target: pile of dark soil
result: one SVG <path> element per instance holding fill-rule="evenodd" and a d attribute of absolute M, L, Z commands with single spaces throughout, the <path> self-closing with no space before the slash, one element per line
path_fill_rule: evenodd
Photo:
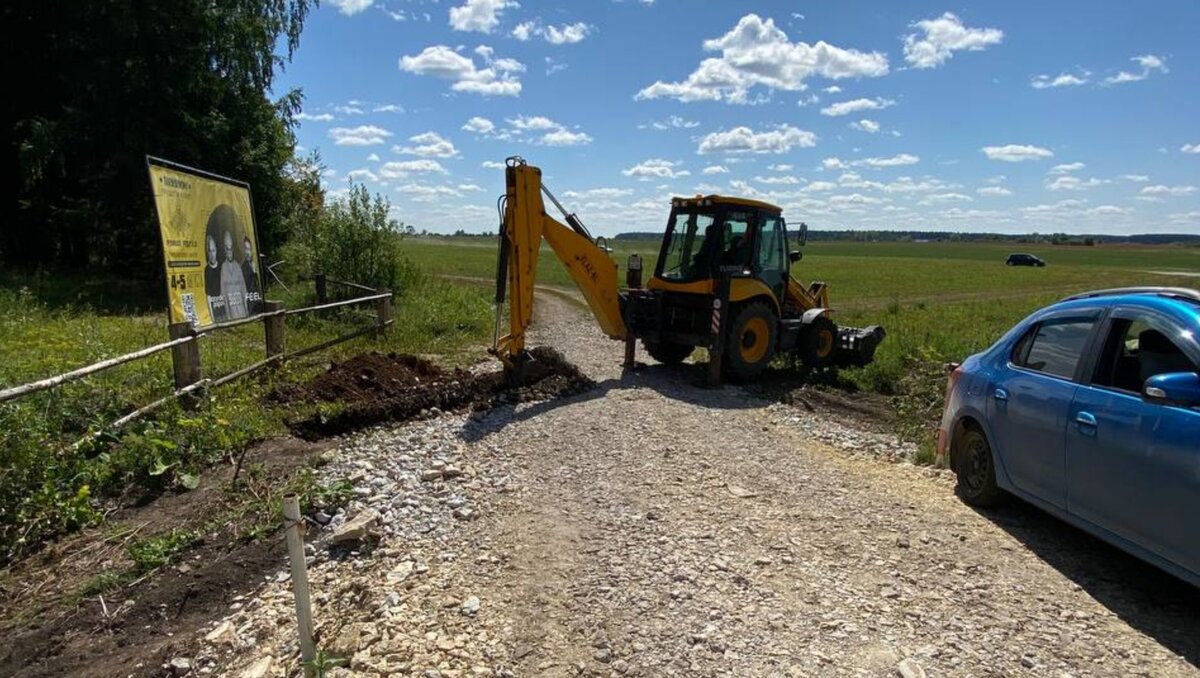
<path fill-rule="evenodd" d="M 385 421 L 405 421 L 428 415 L 431 411 L 486 410 L 501 404 L 553 398 L 581 392 L 594 386 L 594 382 L 556 351 L 546 346 L 531 349 L 532 362 L 528 364 L 524 384 L 513 388 L 500 371 L 477 376 L 460 369 L 446 371 L 415 356 L 393 354 L 367 353 L 334 365 L 306 385 L 292 388 L 286 393 L 274 392 L 272 399 L 304 400 L 342 403 L 344 408 L 333 414 L 315 414 L 288 424 L 295 435 L 308 440 L 337 435 Z"/>

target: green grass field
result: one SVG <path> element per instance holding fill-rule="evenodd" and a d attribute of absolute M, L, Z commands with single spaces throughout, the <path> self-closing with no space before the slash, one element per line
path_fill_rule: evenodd
<path fill-rule="evenodd" d="M 959 360 L 990 345 L 1007 329 L 1033 310 L 1074 293 L 1099 288 L 1135 285 L 1200 286 L 1200 247 L 1096 246 L 1092 247 L 979 243 L 864 243 L 816 241 L 804 247 L 804 259 L 793 267 L 793 275 L 803 282 L 818 280 L 828 282 L 836 320 L 843 325 L 883 324 L 889 334 L 870 367 L 842 371 L 835 379 L 842 386 L 896 396 L 900 412 L 914 412 L 905 427 L 919 438 L 939 403 L 937 390 L 943 380 L 939 365 L 942 361 Z M 404 250 L 425 268 L 450 275 L 491 279 L 494 275 L 496 255 L 495 239 L 469 238 L 407 238 Z M 612 241 L 614 260 L 623 268 L 629 253 L 642 254 L 649 272 L 658 255 L 656 241 Z M 574 285 L 553 253 L 544 247 L 538 266 L 538 283 L 569 288 Z M 1031 251 L 1049 262 L 1045 268 L 1007 267 L 1004 262 L 1011 251 Z"/>

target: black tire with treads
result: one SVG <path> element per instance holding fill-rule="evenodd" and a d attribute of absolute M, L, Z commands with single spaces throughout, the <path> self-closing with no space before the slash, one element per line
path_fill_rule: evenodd
<path fill-rule="evenodd" d="M 988 507 L 997 505 L 1003 498 L 1003 491 L 997 486 L 993 453 L 984 433 L 977 428 L 969 427 L 961 431 L 954 442 L 953 466 L 957 481 L 956 492 L 967 504 L 980 507 Z"/>
<path fill-rule="evenodd" d="M 747 304 L 736 310 L 731 324 L 725 346 L 724 369 L 730 376 L 739 381 L 747 381 L 757 376 L 769 365 L 775 354 L 778 326 L 778 321 L 774 310 L 764 302 L 756 301 Z"/>
<path fill-rule="evenodd" d="M 806 367 L 817 369 L 832 365 L 835 357 L 838 330 L 836 325 L 828 316 L 822 315 L 802 328 L 798 348 L 798 352 L 802 362 Z"/>

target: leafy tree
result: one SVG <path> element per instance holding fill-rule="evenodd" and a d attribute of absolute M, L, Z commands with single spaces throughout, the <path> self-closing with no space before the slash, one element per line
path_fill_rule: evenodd
<path fill-rule="evenodd" d="M 293 117 L 302 102 L 299 91 L 290 91 L 273 101 L 268 95 L 275 73 L 293 56 L 312 0 L 87 0 L 9 0 L 0 7 L 0 40 L 10 75 L 1 108 L 0 145 L 6 156 L 0 229 L 0 258 L 12 265 L 99 265 L 133 276 L 140 269 L 157 274 L 158 239 L 144 155 L 153 154 L 251 183 L 261 241 L 268 250 L 285 240 L 292 180 L 284 171 L 294 153 Z"/>

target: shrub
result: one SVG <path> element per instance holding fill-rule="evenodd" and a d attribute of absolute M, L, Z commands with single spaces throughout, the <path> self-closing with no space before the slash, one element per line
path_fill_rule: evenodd
<path fill-rule="evenodd" d="M 401 252 L 402 225 L 389 216 L 391 207 L 387 199 L 377 194 L 373 198 L 363 185 L 352 185 L 347 195 L 328 204 L 310 224 L 298 226 L 295 237 L 285 250 L 284 258 L 295 264 L 301 276 L 307 278 L 320 274 L 373 287 L 396 290 L 410 285 L 418 276 L 416 269 Z"/>

